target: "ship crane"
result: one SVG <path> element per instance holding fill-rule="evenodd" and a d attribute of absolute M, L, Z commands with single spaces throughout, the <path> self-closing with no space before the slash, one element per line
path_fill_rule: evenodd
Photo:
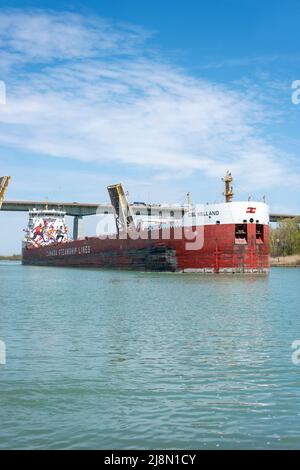
<path fill-rule="evenodd" d="M 115 217 L 117 233 L 123 232 L 127 233 L 129 229 L 134 229 L 135 227 L 132 209 L 131 208 L 128 202 L 126 195 L 122 186 L 123 185 L 119 183 L 107 187 Z"/>
<path fill-rule="evenodd" d="M 3 176 L 1 177 L 0 178 L 0 209 L 1 209 L 3 201 L 4 201 L 5 192 L 6 192 L 9 182 L 11 178 L 10 176 Z"/>

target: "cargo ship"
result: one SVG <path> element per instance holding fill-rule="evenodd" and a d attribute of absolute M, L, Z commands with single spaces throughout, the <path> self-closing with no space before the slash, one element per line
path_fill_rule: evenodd
<path fill-rule="evenodd" d="M 269 270 L 269 208 L 265 202 L 244 201 L 240 202 L 232 201 L 233 193 L 231 184 L 232 178 L 228 171 L 225 177 L 225 202 L 217 204 L 193 205 L 182 206 L 181 217 L 174 218 L 173 212 L 168 216 L 160 214 L 156 218 L 149 215 L 141 215 L 128 200 L 121 184 L 116 184 L 108 187 L 112 210 L 114 215 L 116 230 L 110 233 L 104 233 L 94 237 L 86 237 L 76 240 L 71 240 L 65 218 L 65 212 L 56 210 L 38 210 L 34 209 L 29 212 L 29 221 L 23 242 L 22 261 L 23 265 L 118 268 L 148 271 L 158 271 L 190 273 L 248 273 L 267 274 Z"/>

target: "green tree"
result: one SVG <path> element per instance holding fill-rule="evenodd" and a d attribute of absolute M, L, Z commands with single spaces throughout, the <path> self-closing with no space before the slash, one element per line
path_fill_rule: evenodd
<path fill-rule="evenodd" d="M 300 239 L 299 220 L 295 219 L 286 219 L 279 222 L 276 228 L 271 228 L 270 233 L 270 248 L 271 256 L 284 256 L 296 254 L 300 254 Z"/>

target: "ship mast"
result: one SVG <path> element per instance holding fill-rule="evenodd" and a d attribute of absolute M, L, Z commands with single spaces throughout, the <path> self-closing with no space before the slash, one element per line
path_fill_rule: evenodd
<path fill-rule="evenodd" d="M 222 194 L 226 197 L 225 198 L 226 203 L 228 203 L 232 202 L 233 197 L 234 193 L 233 192 L 233 188 L 231 184 L 233 180 L 233 178 L 230 172 L 228 171 L 227 170 L 225 177 L 221 180 L 225 182 L 225 193 Z"/>
<path fill-rule="evenodd" d="M 187 194 L 188 207 L 188 211 L 190 214 L 191 208 L 191 194 L 189 191 Z"/>

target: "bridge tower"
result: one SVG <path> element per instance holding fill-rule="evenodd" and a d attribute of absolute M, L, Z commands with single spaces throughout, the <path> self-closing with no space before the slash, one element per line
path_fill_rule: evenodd
<path fill-rule="evenodd" d="M 4 177 L 0 177 L 0 209 L 1 209 L 5 194 L 6 191 L 10 180 L 12 178 L 9 176 L 2 176 Z"/>

